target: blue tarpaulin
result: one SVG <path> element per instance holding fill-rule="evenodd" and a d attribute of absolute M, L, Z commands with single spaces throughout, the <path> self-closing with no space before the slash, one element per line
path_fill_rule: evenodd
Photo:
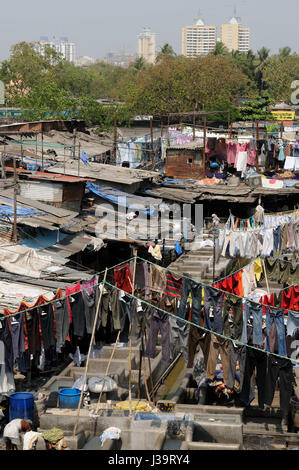
<path fill-rule="evenodd" d="M 148 199 L 141 196 L 132 195 L 118 189 L 94 184 L 89 182 L 85 185 L 87 189 L 100 197 L 114 204 L 122 206 L 134 211 L 138 210 L 141 214 L 152 215 L 155 213 L 155 209 L 149 206 Z"/>
<path fill-rule="evenodd" d="M 25 207 L 20 205 L 17 205 L 17 217 L 20 218 L 32 217 L 36 216 L 45 215 L 45 213 L 43 212 L 38 211 L 34 209 Z M 14 207 L 12 206 L 4 205 L 0 205 L 0 218 L 7 218 L 5 217 L 13 218 L 14 216 Z M 11 200 L 12 205 L 13 204 L 13 200 Z"/>

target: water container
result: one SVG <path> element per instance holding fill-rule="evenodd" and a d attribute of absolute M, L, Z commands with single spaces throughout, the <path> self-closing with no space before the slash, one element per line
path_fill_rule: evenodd
<path fill-rule="evenodd" d="M 17 418 L 24 419 L 30 419 L 33 423 L 34 417 L 34 394 L 27 392 L 18 392 L 10 395 L 9 402 L 9 417 L 10 421 Z"/>
<path fill-rule="evenodd" d="M 80 390 L 76 388 L 64 388 L 66 389 L 61 389 L 59 392 L 59 407 L 61 408 L 74 409 L 78 408 L 79 403 L 81 394 Z"/>

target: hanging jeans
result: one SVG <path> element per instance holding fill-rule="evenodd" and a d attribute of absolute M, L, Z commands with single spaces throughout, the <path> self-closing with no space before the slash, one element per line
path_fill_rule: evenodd
<path fill-rule="evenodd" d="M 246 301 L 243 312 L 243 328 L 241 342 L 247 344 L 248 339 L 247 338 L 247 323 L 251 315 L 253 319 L 253 344 L 258 345 L 263 345 L 262 323 L 263 305 L 255 303 L 250 301 Z"/>
<path fill-rule="evenodd" d="M 242 299 L 232 295 L 226 294 L 224 303 L 223 314 L 223 332 L 224 336 L 238 340 L 240 340 L 242 335 L 243 323 L 243 306 Z"/>
<path fill-rule="evenodd" d="M 211 331 L 217 333 L 222 334 L 223 330 L 223 320 L 222 316 L 223 298 L 223 293 L 217 290 L 212 287 L 204 287 L 204 302 L 205 318 L 204 327 Z"/>
<path fill-rule="evenodd" d="M 210 380 L 214 380 L 215 373 L 218 359 L 220 353 L 221 362 L 223 369 L 223 374 L 224 384 L 226 384 L 228 375 L 229 360 L 228 351 L 228 344 L 229 340 L 224 339 L 213 334 L 211 334 L 211 338 L 207 363 L 206 378 Z"/>
<path fill-rule="evenodd" d="M 284 356 L 287 354 L 286 347 L 286 338 L 284 320 L 284 311 L 281 309 L 273 309 L 267 306 L 266 321 L 266 332 L 267 336 L 266 343 L 266 350 L 269 352 L 275 352 L 271 351 L 270 342 L 270 336 L 271 328 L 274 322 L 276 331 L 278 348 L 278 354 Z"/>
<path fill-rule="evenodd" d="M 192 300 L 192 322 L 199 325 L 200 321 L 201 312 L 202 292 L 202 286 L 196 282 L 188 278 L 184 278 L 183 283 L 182 294 L 177 314 L 181 318 L 185 318 L 186 313 L 189 294 L 191 294 Z"/>
<path fill-rule="evenodd" d="M 54 325 L 54 319 L 53 308 L 52 304 L 44 306 L 39 307 L 39 318 L 41 329 L 43 342 L 45 351 L 55 346 Z"/>
<path fill-rule="evenodd" d="M 242 345 L 234 344 L 233 341 L 230 341 L 228 346 L 229 362 L 228 375 L 226 385 L 229 389 L 233 389 L 235 381 L 236 369 L 237 362 L 239 363 L 240 377 L 240 390 L 242 389 L 244 380 L 246 360 L 246 353 L 247 347 Z"/>
<path fill-rule="evenodd" d="M 151 318 L 150 323 L 150 328 L 148 338 L 147 349 L 146 347 L 145 357 L 155 358 L 155 352 L 158 336 L 158 332 L 160 331 L 162 339 L 162 361 L 167 364 L 171 363 L 170 362 L 170 333 L 169 316 L 166 314 L 153 309 Z"/>
<path fill-rule="evenodd" d="M 171 359 L 175 359 L 175 356 L 182 350 L 184 359 L 186 365 L 189 359 L 188 354 L 188 342 L 190 326 L 186 321 L 180 327 L 177 320 L 173 317 L 169 317 L 170 331 L 170 341 L 171 355 Z"/>
<path fill-rule="evenodd" d="M 18 359 L 21 354 L 25 352 L 24 324 L 23 315 L 25 315 L 21 312 L 14 315 L 9 319 L 10 323 L 11 334 L 12 340 L 13 350 L 14 356 L 14 360 Z"/>
<path fill-rule="evenodd" d="M 287 335 L 292 337 L 296 330 L 299 330 L 299 313 L 297 314 L 293 313 L 289 311 L 288 313 L 287 326 Z"/>
<path fill-rule="evenodd" d="M 13 347 L 11 333 L 9 327 L 7 319 L 2 320 L 1 318 L 0 323 L 0 341 L 2 341 L 3 345 L 4 355 L 5 371 L 9 373 L 13 373 L 13 362 L 14 364 Z"/>
<path fill-rule="evenodd" d="M 240 395 L 240 400 L 247 405 L 249 401 L 251 389 L 251 380 L 254 370 L 256 370 L 256 383 L 258 390 L 258 404 L 259 408 L 263 409 L 265 402 L 265 383 L 267 368 L 267 354 L 261 351 L 247 347 L 246 355 L 245 368 L 243 382 L 243 386 Z"/>
<path fill-rule="evenodd" d="M 64 301 L 58 300 L 53 303 L 54 309 L 54 313 L 56 325 L 56 335 L 57 341 L 56 348 L 58 353 L 64 345 L 69 332 L 69 328 L 70 324 L 69 319 L 69 307 L 66 298 Z"/>
<path fill-rule="evenodd" d="M 283 417 L 286 418 L 289 412 L 290 400 L 292 395 L 293 377 L 293 373 L 292 364 L 290 360 L 271 356 L 269 356 L 268 363 L 268 371 L 266 377 L 266 382 L 265 403 L 271 407 L 273 400 L 277 381 L 279 377 L 280 403 L 280 407 L 283 413 Z"/>
<path fill-rule="evenodd" d="M 207 367 L 208 356 L 209 354 L 211 334 L 207 333 L 191 324 L 190 328 L 188 342 L 188 361 L 187 368 L 192 368 L 193 366 L 195 356 L 198 344 L 199 345 L 203 353 L 205 368 Z"/>

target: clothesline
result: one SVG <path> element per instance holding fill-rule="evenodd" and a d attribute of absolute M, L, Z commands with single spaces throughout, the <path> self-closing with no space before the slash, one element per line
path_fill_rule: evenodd
<path fill-rule="evenodd" d="M 187 276 L 170 269 L 169 267 L 166 268 L 150 261 L 142 258 L 136 255 L 136 258 L 146 263 L 159 267 L 159 268 L 172 273 L 182 278 L 188 279 L 193 281 L 199 284 L 203 287 L 211 287 L 216 290 L 243 300 L 246 300 L 247 298 L 238 295 L 234 293 L 230 293 L 223 289 L 218 288 L 211 285 L 196 281 L 189 276 Z M 64 295 L 58 299 L 56 298 L 57 294 L 54 299 L 47 302 L 40 304 L 36 304 L 41 297 L 45 298 L 45 296 L 40 296 L 37 300 L 34 305 L 29 307 L 25 309 L 20 310 L 20 306 L 26 305 L 26 302 L 21 302 L 18 310 L 14 312 L 7 315 L 0 316 L 0 321 L 14 316 L 19 313 L 25 313 L 35 309 L 39 307 L 49 305 L 54 303 L 58 300 L 64 300 L 74 295 L 74 293 Z M 131 258 L 116 265 L 106 269 L 109 271 L 116 268 L 126 264 L 135 259 L 135 257 L 131 257 Z M 269 307 L 269 305 L 249 299 L 252 304 L 261 305 L 264 307 Z M 298 315 L 298 311 L 290 310 L 292 309 L 283 308 L 284 312 L 289 312 Z M 280 291 L 282 292 L 289 289 L 296 286 L 297 288 L 298 284 L 294 284 L 286 287 Z M 89 287 L 79 289 L 76 293 L 83 292 L 91 288 Z M 103 270 L 92 277 L 99 276 L 105 273 L 105 270 Z M 279 310 L 282 308 L 280 307 L 271 306 L 271 309 Z M 93 285 L 98 288 L 102 283 L 101 281 Z M 62 289 L 58 289 L 58 291 Z"/>
<path fill-rule="evenodd" d="M 184 319 L 177 316 L 163 309 L 135 296 L 135 295 L 129 293 L 125 293 L 130 297 L 155 309 L 161 311 L 161 312 L 181 321 L 185 322 L 185 323 L 196 327 L 203 330 L 208 333 L 211 333 L 224 339 L 229 340 L 239 345 L 249 347 L 260 352 L 262 352 L 284 359 L 288 359 L 294 363 L 299 364 L 299 360 L 293 359 L 286 356 L 282 356 L 276 353 L 273 353 L 245 343 L 215 332 L 197 324 L 189 320 Z M 112 288 L 116 289 L 119 291 L 123 290 L 111 284 L 106 281 L 103 281 L 103 284 L 107 284 Z"/>
<path fill-rule="evenodd" d="M 253 260 L 252 260 L 245 265 L 241 268 L 239 268 L 235 271 L 234 272 L 227 275 L 222 278 L 215 280 L 215 283 L 220 282 L 234 275 L 243 270 L 249 266 L 254 263 L 259 259 L 273 259 L 277 260 L 294 265 L 299 265 L 299 263 L 295 262 L 296 261 L 286 260 L 278 257 L 270 256 L 272 257 L 268 257 L 260 255 Z M 283 290 L 290 288 L 289 287 L 286 288 L 281 290 Z"/>
<path fill-rule="evenodd" d="M 223 292 L 225 294 L 230 294 L 230 295 L 241 299 L 246 301 L 247 297 L 243 297 L 233 293 L 230 293 L 222 289 L 215 287 L 212 285 L 208 285 L 201 282 L 196 281 L 192 278 L 188 276 L 176 272 L 168 268 L 166 268 L 159 266 L 159 267 L 172 273 L 182 278 L 188 279 L 193 281 L 199 284 L 203 287 L 213 287 L 215 290 Z M 257 305 L 261 305 L 264 307 L 269 307 L 269 305 L 258 302 L 250 299 L 250 302 Z M 289 312 L 298 315 L 299 311 L 294 311 L 290 309 L 283 308 L 284 312 Z M 287 287 L 281 290 L 281 292 L 282 292 L 293 287 L 298 287 L 298 283 L 293 285 L 287 286 Z M 155 263 L 153 263 L 137 256 L 137 258 L 145 262 L 155 265 Z M 272 310 L 273 309 L 281 310 L 281 307 L 270 306 Z"/>

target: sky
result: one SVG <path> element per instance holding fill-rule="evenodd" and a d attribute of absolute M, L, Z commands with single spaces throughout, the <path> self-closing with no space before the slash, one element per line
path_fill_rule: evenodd
<path fill-rule="evenodd" d="M 149 27 L 157 36 L 158 49 L 166 43 L 170 44 L 176 52 L 180 54 L 180 26 L 191 25 L 199 10 L 206 25 L 218 25 L 218 36 L 220 36 L 220 24 L 228 22 L 236 6 L 237 16 L 241 17 L 243 26 L 251 27 L 251 47 L 254 52 L 264 46 L 270 49 L 275 54 L 281 47 L 288 46 L 294 51 L 299 52 L 298 36 L 299 0 L 210 0 L 206 1 L 190 0 L 104 0 L 53 0 L 46 2 L 39 0 L 15 0 L 11 2 L 6 2 L 2 12 L 0 51 L 0 60 L 7 59 L 12 45 L 20 41 L 38 41 L 42 35 L 51 38 L 68 37 L 69 40 L 76 43 L 78 56 L 90 56 L 100 60 L 109 52 L 137 52 L 137 36 L 145 27 Z"/>

